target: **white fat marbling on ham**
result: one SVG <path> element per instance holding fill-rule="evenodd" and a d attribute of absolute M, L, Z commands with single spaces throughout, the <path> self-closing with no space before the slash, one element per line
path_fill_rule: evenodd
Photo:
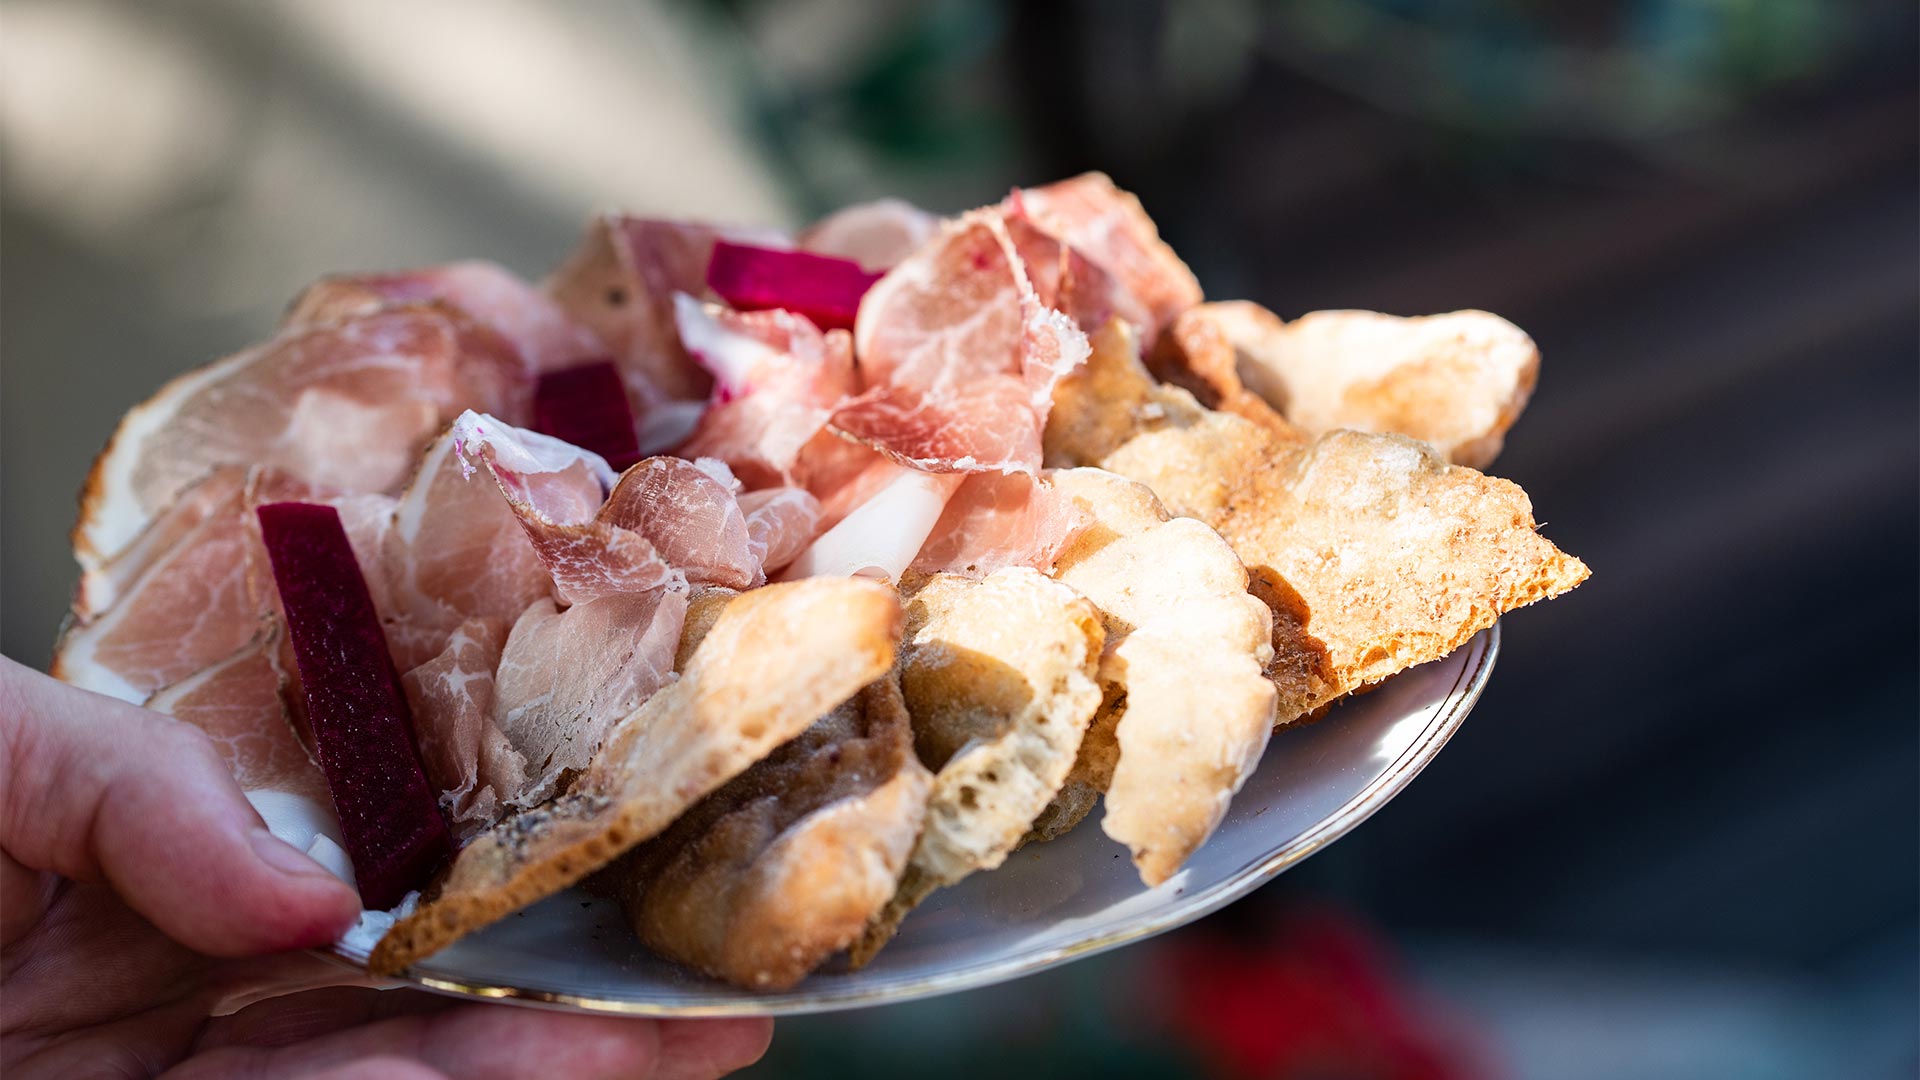
<path fill-rule="evenodd" d="M 804 448 L 824 429 L 835 408 L 856 390 L 851 337 L 842 329 L 823 333 L 808 319 L 782 310 L 739 313 L 682 294 L 676 297 L 679 330 L 688 350 L 715 378 L 714 392 L 693 434 L 677 452 L 688 457 L 710 456 L 726 461 L 750 488 L 792 483 Z"/>
<path fill-rule="evenodd" d="M 894 473 L 879 490 L 819 537 L 788 566 L 782 577 L 788 580 L 817 576 L 863 576 L 895 582 L 913 561 L 940 518 L 949 498 L 966 477 L 960 473 L 930 473 L 894 465 Z"/>
<path fill-rule="evenodd" d="M 736 483 L 724 464 L 709 458 L 703 463 L 665 456 L 645 459 L 630 468 L 613 489 L 596 522 L 643 537 L 667 564 L 683 574 L 689 582 L 743 589 L 765 582 L 761 566 L 751 549 L 747 521 L 735 493 Z"/>
<path fill-rule="evenodd" d="M 560 611 L 550 600 L 536 601 L 515 623 L 505 645 L 494 681 L 492 719 L 526 763 L 526 781 L 520 792 L 506 800 L 516 807 L 534 806 L 553 794 L 564 771 L 585 768 L 613 723 L 630 713 L 668 681 L 686 613 L 687 595 L 682 588 L 662 588 L 643 593 L 610 594 Z"/>

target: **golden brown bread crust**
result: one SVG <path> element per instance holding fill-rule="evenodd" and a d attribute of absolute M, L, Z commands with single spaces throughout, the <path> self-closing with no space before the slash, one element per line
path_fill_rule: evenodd
<path fill-rule="evenodd" d="M 1301 445 L 1241 417 L 1202 408 L 1184 389 L 1154 384 L 1122 335 L 1105 330 L 1096 336 L 1085 379 L 1063 381 L 1046 434 L 1049 464 L 1093 464 L 1148 485 L 1173 514 L 1198 518 L 1220 531 L 1246 565 L 1254 592 L 1274 611 L 1270 676 L 1279 692 L 1278 721 L 1290 723 L 1367 684 L 1446 654 L 1514 608 L 1566 592 L 1588 577 L 1588 568 L 1538 535 L 1527 496 L 1514 484 L 1442 461 L 1429 448 L 1403 436 L 1336 431 Z M 1089 391 L 1094 385 L 1153 408 L 1130 410 L 1131 434 L 1092 421 L 1102 404 Z"/>
<path fill-rule="evenodd" d="M 1409 318 L 1356 310 L 1318 311 L 1286 323 L 1256 303 L 1233 301 L 1203 304 L 1186 311 L 1152 358 L 1156 375 L 1192 390 L 1203 403 L 1271 427 L 1277 410 L 1286 416 L 1276 434 L 1309 437 L 1340 429 L 1400 434 L 1428 443 L 1450 462 L 1484 469 L 1497 457 L 1506 433 L 1524 409 L 1537 382 L 1540 355 L 1532 339 L 1508 321 L 1476 309 Z"/>
<path fill-rule="evenodd" d="M 1088 721 L 1102 698 L 1094 678 L 1104 638 L 1098 613 L 1089 601 L 1028 568 L 1003 569 L 980 580 L 945 573 L 907 581 L 907 633 L 901 649 L 902 684 L 921 760 L 938 769 L 928 798 L 927 817 L 895 895 L 853 945 L 853 963 L 864 965 L 893 934 L 902 919 L 933 890 L 1004 862 L 1058 791 L 1074 764 Z"/>
<path fill-rule="evenodd" d="M 1098 469 L 1078 469 L 1052 473 L 1052 482 L 1091 512 L 1095 522 L 1060 555 L 1054 576 L 1099 605 L 1108 636 L 1100 673 L 1113 723 L 1111 747 L 1102 737 L 1089 749 L 1083 775 L 1089 784 L 1108 779 L 1103 830 L 1129 848 L 1144 882 L 1153 886 L 1169 878 L 1218 826 L 1229 800 L 1260 760 L 1274 723 L 1275 686 L 1262 675 L 1270 658 L 1270 612 L 1248 592 L 1247 572 L 1226 541 L 1206 525 L 1190 519 L 1172 519 L 1146 486 Z"/>
<path fill-rule="evenodd" d="M 387 932 L 370 957 L 369 971 L 388 975 L 521 907 L 569 886 L 666 828 L 685 810 L 891 669 L 901 626 L 899 603 L 890 587 L 859 579 L 814 579 L 753 590 L 730 603 L 695 652 L 683 676 L 617 724 L 572 793 L 485 832 L 462 850 L 433 896 Z"/>
<path fill-rule="evenodd" d="M 784 990 L 849 944 L 890 897 L 922 821 L 931 776 L 913 755 L 909 721 L 895 676 L 877 681 L 680 817 L 668 830 L 624 857 L 608 875 L 640 939 L 659 953 L 746 988 Z"/>

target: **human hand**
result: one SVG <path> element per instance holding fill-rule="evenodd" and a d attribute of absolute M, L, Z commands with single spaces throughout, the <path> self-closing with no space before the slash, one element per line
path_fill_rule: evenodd
<path fill-rule="evenodd" d="M 182 722 L 63 684 L 0 656 L 0 1071 L 13 1080 L 45 1076 L 350 1078 L 643 1077 L 655 1080 L 718 1076 L 756 1061 L 772 1035 L 770 1020 L 657 1020 L 580 1016 L 512 1007 L 466 1004 L 418 992 L 374 989 L 346 969 L 297 950 L 329 943 L 359 915 L 354 890 L 267 831 L 200 731 Z"/>

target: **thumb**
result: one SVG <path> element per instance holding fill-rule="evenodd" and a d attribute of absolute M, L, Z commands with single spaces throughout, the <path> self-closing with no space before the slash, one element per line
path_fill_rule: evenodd
<path fill-rule="evenodd" d="M 83 880 L 105 880 L 127 904 L 183 945 L 216 956 L 243 956 L 331 942 L 357 916 L 360 906 L 351 888 L 316 863 L 268 832 L 200 730 L 171 718 L 63 684 L 0 656 L 0 849 L 9 865 L 8 901 L 20 900 L 15 875 L 20 867 Z"/>

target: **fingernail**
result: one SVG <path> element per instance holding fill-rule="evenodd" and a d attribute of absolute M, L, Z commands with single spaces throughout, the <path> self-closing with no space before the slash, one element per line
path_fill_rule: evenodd
<path fill-rule="evenodd" d="M 254 829 L 251 835 L 252 845 L 259 858 L 277 871 L 290 877 L 321 878 L 336 881 L 340 880 L 320 864 L 265 829 Z"/>

